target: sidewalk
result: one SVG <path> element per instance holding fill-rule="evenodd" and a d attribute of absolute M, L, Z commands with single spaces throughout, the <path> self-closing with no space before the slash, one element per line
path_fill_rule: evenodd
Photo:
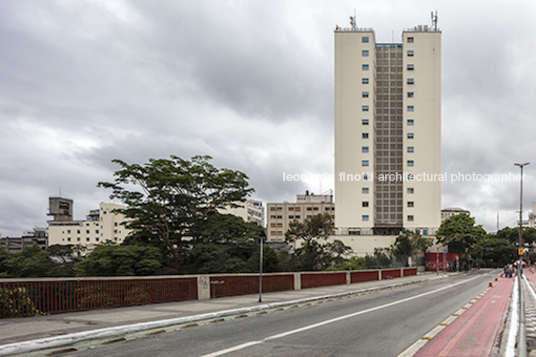
<path fill-rule="evenodd" d="M 450 318 L 445 321 L 446 327 L 413 356 L 419 357 L 446 356 L 488 356 L 498 353 L 498 347 L 504 327 L 514 283 L 514 279 L 502 278 L 483 295 L 474 299 L 466 310 L 451 322 L 447 322 Z"/>
<path fill-rule="evenodd" d="M 0 355 L 6 355 L 6 346 L 32 340 L 43 339 L 51 340 L 58 339 L 74 334 L 79 335 L 76 340 L 81 341 L 86 334 L 90 338 L 96 338 L 90 336 L 94 331 L 116 329 L 116 335 L 121 333 L 118 330 L 128 325 L 136 325 L 138 331 L 152 329 L 159 326 L 174 325 L 179 321 L 184 323 L 237 314 L 245 312 L 240 310 L 256 311 L 269 308 L 294 304 L 296 300 L 311 301 L 351 294 L 357 291 L 373 290 L 390 286 L 411 284 L 431 279 L 449 276 L 443 274 L 438 276 L 434 273 L 427 273 L 419 275 L 378 281 L 373 281 L 351 284 L 262 294 L 262 303 L 258 302 L 259 295 L 245 295 L 205 300 L 196 300 L 111 309 L 76 312 L 34 317 L 0 319 L 0 328 L 2 332 L 0 336 Z"/>

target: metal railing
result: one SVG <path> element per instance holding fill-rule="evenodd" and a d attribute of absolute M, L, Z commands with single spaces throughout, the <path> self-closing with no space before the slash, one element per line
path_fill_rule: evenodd
<path fill-rule="evenodd" d="M 5 279 L 0 282 L 0 318 L 31 316 L 109 308 L 125 307 L 140 305 L 222 297 L 257 293 L 259 286 L 259 276 L 255 274 L 212 274 L 206 275 L 161 277 L 131 277 L 75 278 L 41 278 Z M 417 275 L 417 268 L 397 268 L 395 269 L 352 271 L 326 272 L 273 273 L 263 275 L 262 292 L 274 292 L 353 283 L 383 279 L 390 277 Z"/>
<path fill-rule="evenodd" d="M 108 308 L 112 308 L 195 299 L 197 298 L 197 278 L 164 278 L 162 279 L 128 279 L 123 280 L 113 279 L 91 280 L 40 281 L 4 282 L 0 283 L 0 317 L 20 317 Z"/>

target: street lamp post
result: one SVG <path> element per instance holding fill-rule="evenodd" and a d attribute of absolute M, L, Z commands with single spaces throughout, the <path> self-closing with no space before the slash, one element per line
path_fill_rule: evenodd
<path fill-rule="evenodd" d="M 521 171 L 520 188 L 520 204 L 519 219 L 518 236 L 519 244 L 518 249 L 524 248 L 524 243 L 522 235 L 522 225 L 523 191 L 523 170 L 524 166 L 526 166 L 530 164 L 528 161 L 527 163 L 521 164 L 515 163 L 515 166 L 519 166 Z M 522 272 L 522 255 L 519 255 L 519 261 L 518 272 L 521 276 Z"/>
<path fill-rule="evenodd" d="M 262 302 L 262 282 L 263 262 L 263 244 L 266 239 L 266 234 L 264 230 L 260 234 L 259 238 L 260 242 L 260 262 L 259 269 L 260 273 L 259 280 L 259 298 L 258 302 Z"/>
<path fill-rule="evenodd" d="M 527 163 L 521 164 L 515 163 L 515 165 L 520 167 L 521 171 L 520 190 L 520 206 L 519 229 L 519 243 L 518 252 L 519 257 L 518 266 L 518 272 L 517 277 L 519 285 L 519 324 L 518 339 L 517 343 L 518 347 L 518 357 L 526 357 L 526 325 L 524 309 L 524 301 L 522 279 L 523 270 L 522 265 L 524 252 L 524 244 L 522 236 L 522 219 L 523 185 L 523 167 L 530 164 L 527 161 Z M 519 254 L 519 253 L 523 252 L 523 254 Z"/>

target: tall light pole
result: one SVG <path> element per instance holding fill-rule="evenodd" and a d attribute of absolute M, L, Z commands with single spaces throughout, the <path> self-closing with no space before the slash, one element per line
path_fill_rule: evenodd
<path fill-rule="evenodd" d="M 526 166 L 530 164 L 529 162 L 523 164 L 515 163 L 515 166 L 519 166 L 521 171 L 520 188 L 520 196 L 519 227 L 518 229 L 519 249 L 524 248 L 524 243 L 522 235 L 522 222 L 523 200 L 523 170 L 524 166 Z M 519 262 L 518 270 L 521 274 L 522 270 L 522 255 L 520 255 Z"/>
<path fill-rule="evenodd" d="M 515 163 L 515 165 L 520 167 L 521 171 L 520 190 L 520 207 L 519 230 L 519 249 L 518 253 L 519 255 L 518 270 L 519 294 L 519 305 L 520 309 L 519 314 L 519 324 L 518 339 L 517 343 L 518 347 L 518 357 L 526 357 L 526 325 L 524 309 L 524 301 L 522 281 L 521 277 L 523 272 L 522 267 L 522 260 L 523 256 L 524 252 L 524 244 L 522 236 L 522 213 L 523 191 L 523 167 L 530 164 L 529 162 L 522 164 Z M 519 253 L 523 252 L 523 254 L 520 254 Z"/>
<path fill-rule="evenodd" d="M 266 234 L 264 230 L 260 233 L 259 239 L 260 241 L 260 264 L 259 268 L 260 272 L 259 281 L 259 298 L 258 302 L 262 302 L 262 282 L 263 262 L 263 244 L 266 239 Z"/>

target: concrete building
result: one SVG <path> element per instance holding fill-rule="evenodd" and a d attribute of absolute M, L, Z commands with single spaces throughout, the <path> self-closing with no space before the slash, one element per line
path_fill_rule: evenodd
<path fill-rule="evenodd" d="M 258 224 L 263 227 L 265 227 L 265 210 L 262 201 L 253 199 L 249 199 L 245 202 L 241 202 L 237 203 L 241 207 L 232 208 L 228 208 L 224 210 L 218 210 L 222 214 L 232 214 L 236 216 L 241 217 L 244 221 L 249 222 L 254 222 Z"/>
<path fill-rule="evenodd" d="M 123 210 L 124 206 L 106 203 L 100 203 L 99 209 L 91 210 L 87 216 L 86 220 L 69 220 L 71 221 L 56 220 L 48 221 L 48 237 L 49 245 L 60 244 L 64 245 L 73 244 L 79 244 L 86 247 L 90 250 L 108 240 L 119 244 L 124 241 L 130 230 L 126 229 L 122 223 L 127 219 L 119 212 L 114 212 L 114 210 Z"/>
<path fill-rule="evenodd" d="M 358 28 L 353 19 L 350 28 L 335 28 L 335 207 L 335 227 L 338 235 L 396 236 L 404 229 L 420 231 L 426 235 L 434 234 L 441 222 L 441 147 L 441 33 L 435 24 L 431 26 L 418 26 L 402 31 L 401 43 L 377 43 L 373 28 Z"/>
<path fill-rule="evenodd" d="M 22 237 L 0 237 L 0 245 L 4 249 L 9 253 L 17 253 L 21 251 L 25 248 L 30 247 L 36 244 L 39 248 L 44 249 L 48 246 L 48 237 L 47 228 L 36 227 L 32 230 L 24 231 Z"/>
<path fill-rule="evenodd" d="M 454 208 L 446 208 L 441 210 L 441 223 L 442 223 L 447 219 L 455 215 L 461 214 L 465 214 L 469 216 L 470 216 L 470 211 L 460 208 L 452 207 Z"/>
<path fill-rule="evenodd" d="M 73 221 L 73 200 L 65 198 L 59 197 L 49 197 L 49 212 L 47 215 L 53 216 L 53 221 Z"/>
<path fill-rule="evenodd" d="M 529 228 L 536 228 L 536 203 L 535 201 L 532 205 L 532 211 L 528 213 L 528 220 L 522 220 L 521 223 L 522 227 Z M 520 226 L 519 225 L 519 219 L 516 224 L 516 227 Z"/>
<path fill-rule="evenodd" d="M 316 195 L 307 193 L 304 195 L 297 195 L 296 203 L 267 203 L 267 242 L 281 242 L 285 240 L 285 234 L 289 228 L 290 222 L 295 221 L 302 223 L 308 218 L 314 215 L 328 213 L 334 218 L 335 206 L 333 200 L 333 195 Z"/>

